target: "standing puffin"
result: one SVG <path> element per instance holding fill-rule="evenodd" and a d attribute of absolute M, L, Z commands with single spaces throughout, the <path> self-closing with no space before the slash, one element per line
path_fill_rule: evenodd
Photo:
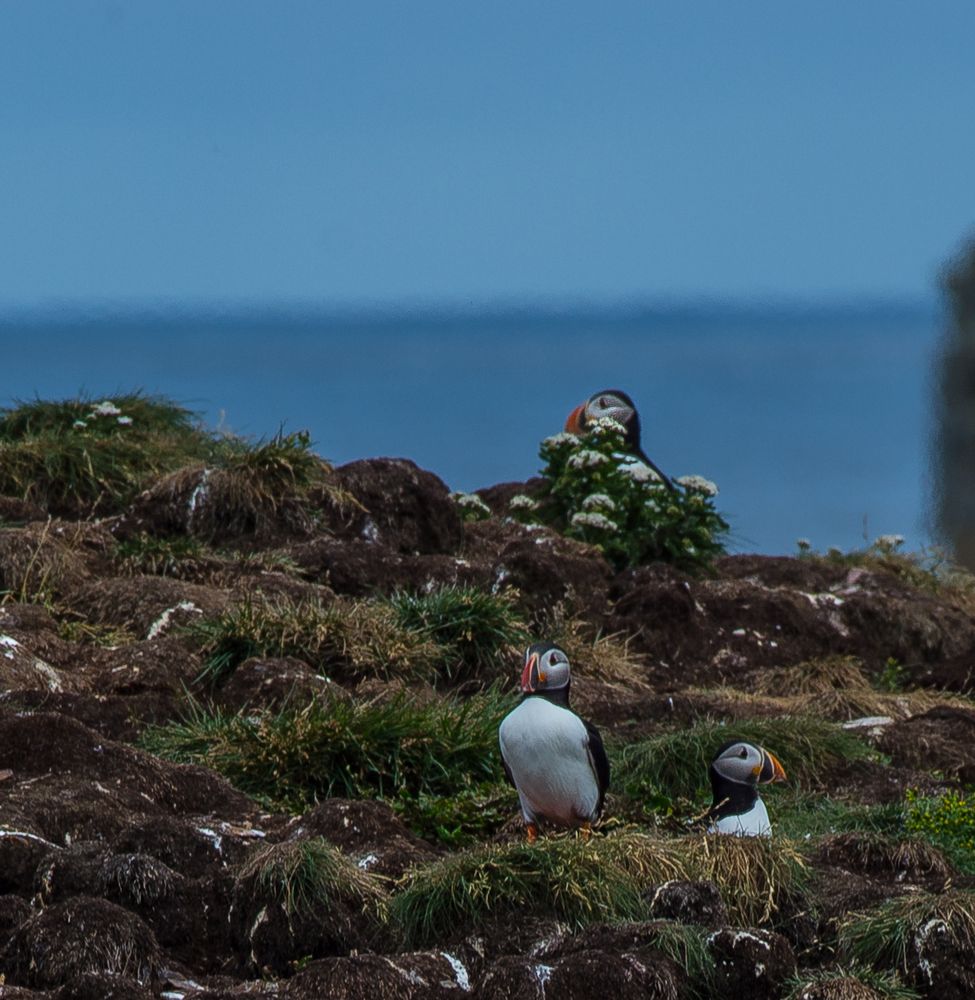
<path fill-rule="evenodd" d="M 708 768 L 714 801 L 706 817 L 711 821 L 707 832 L 745 836 L 771 836 L 771 826 L 766 808 L 758 793 L 757 785 L 787 780 L 785 771 L 776 757 L 764 749 L 742 741 L 729 741 L 719 748 Z"/>
<path fill-rule="evenodd" d="M 581 826 L 586 833 L 601 813 L 605 794 L 610 782 L 610 765 L 599 733 L 591 723 L 583 720 L 569 709 L 570 665 L 565 652 L 552 643 L 538 642 L 527 648 L 521 679 L 522 701 L 503 720 L 499 729 L 499 742 L 505 773 L 518 792 L 529 844 L 536 840 L 539 820 L 562 826 Z"/>
<path fill-rule="evenodd" d="M 625 392 L 615 389 L 607 389 L 596 393 L 573 410 L 566 420 L 565 431 L 575 434 L 581 434 L 595 421 L 601 419 L 613 419 L 622 425 L 625 431 L 624 440 L 631 452 L 657 474 L 669 490 L 676 492 L 675 487 L 671 481 L 644 452 L 641 445 L 641 428 L 639 416 L 633 401 Z"/>

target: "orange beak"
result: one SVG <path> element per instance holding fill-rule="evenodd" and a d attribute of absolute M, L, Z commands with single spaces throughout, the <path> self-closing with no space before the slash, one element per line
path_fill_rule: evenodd
<path fill-rule="evenodd" d="M 763 749 L 763 763 L 758 778 L 759 783 L 765 784 L 768 783 L 781 782 L 787 780 L 786 773 L 782 765 L 776 757 L 768 751 Z"/>
<path fill-rule="evenodd" d="M 526 662 L 521 677 L 521 690 L 525 693 L 532 693 L 536 690 L 538 682 L 538 676 L 537 672 L 538 658 L 538 654 L 532 654 Z"/>
<path fill-rule="evenodd" d="M 583 416 L 586 404 L 587 403 L 583 403 L 578 406 L 569 414 L 564 427 L 564 431 L 577 435 L 583 434 Z"/>

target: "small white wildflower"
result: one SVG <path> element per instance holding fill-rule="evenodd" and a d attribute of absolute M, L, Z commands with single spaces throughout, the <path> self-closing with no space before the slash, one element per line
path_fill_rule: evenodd
<path fill-rule="evenodd" d="M 109 400 L 104 400 L 93 408 L 91 416 L 117 416 L 123 412 Z"/>
<path fill-rule="evenodd" d="M 621 465 L 620 470 L 636 482 L 640 483 L 644 483 L 660 481 L 659 475 L 651 468 L 644 463 L 638 461 Z"/>
<path fill-rule="evenodd" d="M 614 418 L 608 417 L 604 417 L 593 421 L 588 430 L 596 434 L 601 434 L 614 433 L 625 436 L 626 432 L 625 426 Z"/>
<path fill-rule="evenodd" d="M 887 534 L 878 537 L 873 544 L 873 547 L 879 549 L 890 552 L 895 550 L 904 544 L 905 539 L 903 535 L 897 534 Z"/>
<path fill-rule="evenodd" d="M 117 416 L 117 423 L 120 425 L 127 426 L 133 424 L 133 418 L 129 416 Z"/>
<path fill-rule="evenodd" d="M 86 421 L 81 419 L 77 419 L 73 422 L 72 427 L 82 429 L 88 426 Z"/>
<path fill-rule="evenodd" d="M 595 493 L 585 498 L 582 503 L 583 510 L 587 511 L 596 510 L 603 510 L 613 512 L 616 508 L 616 503 L 607 495 L 603 493 Z"/>
<path fill-rule="evenodd" d="M 509 508 L 515 510 L 532 510 L 536 509 L 538 505 L 537 501 L 526 495 L 519 494 L 512 497 L 509 502 Z"/>
<path fill-rule="evenodd" d="M 594 467 L 608 462 L 609 460 L 607 456 L 591 449 L 581 449 L 570 456 L 567 462 L 568 467 L 576 469 L 580 469 Z"/>
<path fill-rule="evenodd" d="M 591 527 L 603 530 L 612 531 L 617 530 L 617 524 L 602 514 L 597 512 L 588 512 L 584 513 L 580 512 L 573 515 L 571 521 L 572 525 L 580 527 Z"/>
<path fill-rule="evenodd" d="M 542 440 L 542 445 L 551 448 L 558 448 L 575 442 L 579 439 L 574 435 L 568 432 L 560 432 L 556 434 L 548 437 Z"/>
<path fill-rule="evenodd" d="M 691 491 L 698 492 L 712 497 L 718 495 L 718 488 L 716 484 L 705 478 L 697 475 L 690 475 L 677 478 L 675 481 L 680 485 Z"/>
<path fill-rule="evenodd" d="M 812 548 L 811 543 L 809 539 L 803 537 L 796 539 L 796 544 L 798 548 L 801 552 L 807 552 Z"/>
<path fill-rule="evenodd" d="M 451 496 L 455 503 L 466 509 L 473 510 L 490 515 L 490 509 L 478 495 L 470 493 L 453 493 Z"/>

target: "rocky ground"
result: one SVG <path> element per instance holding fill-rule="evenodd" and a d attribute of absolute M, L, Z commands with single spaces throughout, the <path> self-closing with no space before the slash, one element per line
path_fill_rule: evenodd
<path fill-rule="evenodd" d="M 337 469 L 308 519 L 282 506 L 271 526 L 224 522 L 191 478 L 163 480 L 116 516 L 71 521 L 14 498 L 0 499 L 0 861 L 0 997 L 383 997 L 850 997 L 975 995 L 973 880 L 957 855 L 900 828 L 908 789 L 927 798 L 975 784 L 975 707 L 969 699 L 975 662 L 975 599 L 966 583 L 940 580 L 897 558 L 727 556 L 710 573 L 689 576 L 662 564 L 615 572 L 595 548 L 504 519 L 503 504 L 522 484 L 483 491 L 497 516 L 468 523 L 440 480 L 405 460 L 358 461 Z M 177 722 L 201 704 L 255 720 L 325 699 L 372 703 L 394 692 L 425 705 L 478 697 L 483 675 L 449 682 L 381 669 L 345 646 L 321 657 L 243 655 L 233 670 L 206 680 L 207 646 L 198 625 L 254 601 L 307 602 L 351 616 L 367 601 L 402 591 L 430 593 L 450 584 L 508 594 L 531 633 L 575 623 L 573 706 L 603 729 L 615 767 L 628 746 L 716 723 L 787 726 L 792 717 L 817 719 L 861 740 L 864 753 L 825 765 L 794 788 L 767 794 L 779 851 L 792 850 L 804 877 L 782 891 L 770 884 L 768 906 L 744 908 L 718 874 L 707 880 L 686 860 L 706 839 L 683 822 L 705 804 L 694 792 L 641 803 L 638 785 L 615 784 L 604 829 L 593 838 L 597 861 L 619 837 L 655 838 L 673 851 L 673 870 L 632 868 L 635 904 L 577 919 L 560 903 L 485 907 L 483 920 L 442 924 L 435 940 L 397 917 L 397 902 L 423 872 L 483 850 L 521 849 L 514 795 L 492 800 L 499 822 L 472 821 L 470 837 L 437 835 L 390 799 L 314 795 L 303 801 L 248 794 L 247 772 L 178 762 L 148 752 L 147 729 Z M 313 862 L 349 868 L 341 891 L 306 898 L 296 870 Z M 890 903 L 903 903 L 894 957 L 862 941 Z M 801 754 L 769 744 L 790 771 L 803 772 Z M 511 683 L 520 673 L 520 650 L 512 648 L 503 660 Z M 616 657 L 607 668 L 600 638 L 609 636 Z"/>

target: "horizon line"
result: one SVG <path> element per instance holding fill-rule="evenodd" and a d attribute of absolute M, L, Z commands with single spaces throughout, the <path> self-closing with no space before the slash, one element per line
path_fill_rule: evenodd
<path fill-rule="evenodd" d="M 944 298 L 933 289 L 930 295 L 899 296 L 870 294 L 757 296 L 675 295 L 600 297 L 512 297 L 325 301 L 308 298 L 266 299 L 196 299 L 180 300 L 160 298 L 113 300 L 60 299 L 26 303 L 0 303 L 0 327 L 10 324 L 29 325 L 54 322 L 69 325 L 145 321 L 181 324 L 185 322 L 264 322 L 278 318 L 297 323 L 413 321 L 439 322 L 463 319 L 526 318 L 574 319 L 601 318 L 630 319 L 653 315 L 704 317 L 721 314 L 742 316 L 821 315 L 932 315 L 944 310 Z"/>

